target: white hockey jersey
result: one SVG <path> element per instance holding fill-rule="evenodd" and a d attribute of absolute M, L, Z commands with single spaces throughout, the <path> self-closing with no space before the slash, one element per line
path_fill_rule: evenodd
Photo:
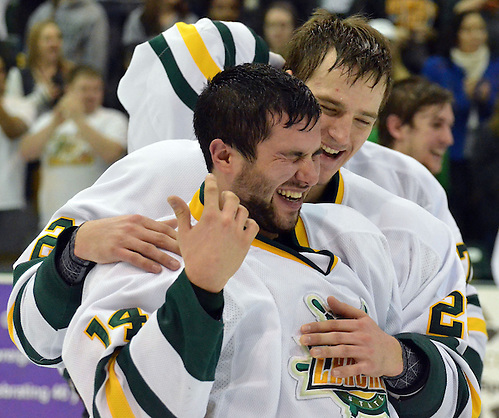
<path fill-rule="evenodd" d="M 37 363 L 51 365 L 61 364 L 61 346 L 71 315 L 78 309 L 82 288 L 61 286 L 51 256 L 42 263 L 36 281 L 34 277 L 41 261 L 36 258 L 46 255 L 55 244 L 55 237 L 63 228 L 74 224 L 78 225 L 86 220 L 131 213 L 139 213 L 154 218 L 172 213 L 171 208 L 165 203 L 167 195 L 176 194 L 187 200 L 188 194 L 195 190 L 194 181 L 201 181 L 207 174 L 198 144 L 193 141 L 164 141 L 149 146 L 127 156 L 113 166 L 90 188 L 79 193 L 55 214 L 47 228 L 30 246 L 18 261 L 15 276 L 17 280 L 9 302 L 9 323 L 13 338 L 21 350 Z M 464 294 L 464 279 L 456 265 L 457 257 L 445 257 L 449 247 L 450 233 L 438 220 L 427 215 L 421 208 L 404 201 L 401 207 L 405 210 L 404 217 L 414 213 L 409 223 L 395 214 L 390 246 L 398 249 L 397 276 L 404 285 L 403 293 L 406 309 L 410 308 L 411 315 L 407 315 L 408 331 L 422 330 L 423 335 L 430 329 L 429 318 L 441 318 L 447 326 L 439 330 L 444 336 L 455 325 L 459 328 L 459 322 L 448 322 L 448 306 L 458 314 L 464 307 L 459 304 L 461 299 L 456 293 L 445 302 L 440 301 L 455 290 Z M 378 217 L 377 209 L 383 202 L 375 195 L 387 192 L 377 190 L 377 186 L 361 187 L 355 193 L 355 181 L 347 180 L 335 186 L 333 201 L 338 201 L 338 196 L 344 196 L 346 204 L 357 205 L 369 215 L 370 201 L 377 202 L 370 214 Z M 434 369 L 440 371 L 437 380 L 446 379 L 447 372 L 456 375 L 460 367 L 452 357 L 464 355 L 466 347 L 458 344 L 459 354 L 439 343 L 434 342 L 429 345 L 437 351 L 435 359 L 445 359 L 445 367 Z M 465 380 L 460 382 L 464 389 L 459 391 L 443 384 L 439 388 L 445 397 L 458 393 L 465 394 L 465 403 L 479 409 L 479 398 L 476 394 L 476 387 L 471 377 L 469 390 Z M 382 224 L 386 234 L 389 229 L 391 214 L 388 204 Z M 338 256 L 348 263 L 348 252 L 343 255 L 338 247 Z M 420 237 L 420 231 L 433 231 L 426 236 Z M 345 179 L 354 179 L 360 176 L 345 175 Z M 439 301 L 432 300 L 437 295 L 441 295 Z M 466 329 L 467 323 L 462 323 L 462 329 Z M 458 274 L 450 274 L 455 269 Z M 354 196 L 362 197 L 355 201 Z M 60 293 L 54 291 L 55 286 Z"/>
<path fill-rule="evenodd" d="M 446 224 L 452 231 L 456 244 L 456 249 L 466 275 L 467 285 L 467 298 L 469 321 L 469 331 L 471 335 L 471 345 L 481 358 L 477 361 L 483 362 L 486 344 L 488 338 L 486 329 L 486 325 L 480 304 L 476 288 L 469 283 L 472 278 L 472 267 L 467 249 L 459 229 L 449 209 L 446 192 L 429 170 L 412 157 L 371 142 L 366 142 L 360 149 L 344 166 L 349 170 L 372 181 L 386 190 L 396 195 L 414 202 L 425 209 Z"/>
<path fill-rule="evenodd" d="M 193 24 L 177 23 L 173 26 L 148 42 L 142 43 L 135 48 L 129 67 L 120 81 L 117 93 L 121 102 L 129 114 L 128 152 L 133 151 L 141 147 L 161 140 L 182 138 L 195 140 L 192 123 L 194 106 L 207 80 L 227 67 L 250 62 L 269 63 L 280 68 L 284 63 L 282 57 L 269 51 L 266 42 L 250 28 L 239 22 L 220 22 L 204 18 Z"/>
<path fill-rule="evenodd" d="M 130 151 L 161 140 L 174 140 L 178 138 L 194 139 L 192 121 L 194 104 L 207 79 L 232 63 L 239 64 L 247 62 L 269 62 L 277 67 L 283 64 L 281 57 L 270 54 L 264 42 L 242 23 L 218 22 L 202 19 L 194 25 L 178 24 L 149 42 L 136 47 L 130 66 L 121 81 L 118 90 L 118 96 L 130 115 L 128 147 Z M 445 191 L 428 170 L 414 158 L 367 141 L 345 166 L 353 172 L 371 180 L 392 193 L 413 201 L 447 224 L 454 234 L 458 254 L 462 261 L 467 281 L 472 279 L 472 268 L 467 250 L 458 227 L 449 210 Z M 471 285 L 467 286 L 467 299 L 470 311 L 470 331 L 475 342 L 473 346 L 483 361 L 487 336 L 486 328 L 476 289 Z"/>
<path fill-rule="evenodd" d="M 207 80 L 227 66 L 251 62 L 267 62 L 277 67 L 284 65 L 282 57 L 270 53 L 264 41 L 242 23 L 213 21 L 203 18 L 193 25 L 177 24 L 150 41 L 137 46 L 129 66 L 118 87 L 118 97 L 129 114 L 128 149 L 132 151 L 161 140 L 195 139 L 192 123 L 194 105 Z M 415 202 L 446 223 L 455 235 L 458 251 L 469 281 L 471 277 L 471 263 L 459 229 L 449 210 L 445 191 L 428 170 L 414 158 L 367 141 L 345 166 L 351 171 L 369 179 L 392 193 Z M 476 296 L 476 289 L 469 288 L 472 292 Z"/>
<path fill-rule="evenodd" d="M 334 366 L 348 360 L 313 361 L 306 348 L 297 343 L 301 325 L 310 321 L 330 319 L 325 302 L 328 295 L 333 295 L 355 307 L 363 309 L 387 332 L 394 334 L 400 330 L 400 312 L 397 300 L 397 287 L 386 241 L 377 228 L 350 208 L 337 205 L 311 205 L 305 209 L 297 230 L 298 241 L 322 248 L 346 247 L 352 270 L 330 251 L 311 252 L 306 248 L 291 249 L 262 237 L 254 242 L 242 266 L 224 288 L 223 324 L 209 317 L 199 304 L 186 278 L 166 269 L 159 275 L 151 275 L 124 263 L 96 266 L 86 279 L 81 305 L 69 327 L 63 348 L 63 360 L 88 410 L 99 416 L 156 416 L 201 417 L 268 416 L 277 417 L 326 415 L 334 417 L 348 416 L 354 411 L 379 417 L 397 415 L 389 403 L 383 379 L 360 377 L 349 379 L 335 379 L 330 372 Z M 199 218 L 202 207 L 195 197 L 190 206 L 195 218 Z"/>
<path fill-rule="evenodd" d="M 458 251 L 463 263 L 463 267 L 467 273 L 467 280 L 470 280 L 471 266 L 468 253 L 464 245 L 461 233 L 449 209 L 446 192 L 430 171 L 415 159 L 402 153 L 372 142 L 367 141 L 351 159 L 343 166 L 350 171 L 370 180 L 383 188 L 396 195 L 414 202 L 448 225 L 454 235 L 458 247 Z"/>
<path fill-rule="evenodd" d="M 118 96 L 130 115 L 128 149 L 132 151 L 160 140 L 195 139 L 192 123 L 194 104 L 207 79 L 229 65 L 250 62 L 268 62 L 276 66 L 284 64 L 282 58 L 269 52 L 264 42 L 242 23 L 218 22 L 202 18 L 195 25 L 177 24 L 149 42 L 139 45 L 135 50 L 131 63 L 118 88 Z M 458 227 L 449 210 L 445 191 L 428 170 L 413 158 L 367 141 L 346 165 L 348 169 L 374 182 L 389 191 L 416 203 L 447 224 L 454 233 L 457 251 L 461 259 L 468 281 L 472 279 L 472 268 L 467 250 Z M 476 289 L 468 284 L 467 296 L 471 317 L 470 329 L 476 342 L 474 347 L 483 361 L 487 336 L 485 324 Z"/>

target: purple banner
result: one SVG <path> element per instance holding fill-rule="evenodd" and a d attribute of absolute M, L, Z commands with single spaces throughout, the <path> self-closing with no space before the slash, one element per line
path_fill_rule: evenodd
<path fill-rule="evenodd" d="M 0 284 L 0 416 L 8 418 L 21 417 L 39 417 L 62 418 L 81 417 L 84 410 L 83 405 L 78 396 L 69 386 L 65 380 L 56 369 L 47 368 L 34 365 L 22 354 L 18 350 L 10 339 L 7 327 L 7 303 L 12 285 Z"/>

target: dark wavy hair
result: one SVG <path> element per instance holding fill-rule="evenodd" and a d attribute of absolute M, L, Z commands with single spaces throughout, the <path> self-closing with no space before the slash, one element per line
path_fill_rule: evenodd
<path fill-rule="evenodd" d="M 236 149 L 249 161 L 256 159 L 256 146 L 268 137 L 273 126 L 283 121 L 286 128 L 305 120 L 306 126 L 302 129 L 311 129 L 318 122 L 321 112 L 320 107 L 309 89 L 302 81 L 282 71 L 265 64 L 244 64 L 224 70 L 213 77 L 200 95 L 194 111 L 194 130 L 204 155 L 208 170 L 211 171 L 213 167 L 209 146 L 214 139 L 219 138 L 232 147 Z"/>

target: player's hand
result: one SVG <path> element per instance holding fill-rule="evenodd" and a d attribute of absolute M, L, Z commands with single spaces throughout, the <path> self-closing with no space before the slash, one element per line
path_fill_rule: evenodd
<path fill-rule="evenodd" d="M 328 300 L 331 311 L 342 319 L 322 321 L 305 324 L 301 329 L 302 335 L 300 340 L 302 344 L 313 347 L 310 351 L 311 356 L 317 358 L 350 358 L 354 359 L 354 364 L 337 367 L 332 370 L 333 376 L 341 378 L 363 374 L 370 377 L 387 376 L 396 376 L 403 371 L 402 349 L 398 341 L 380 329 L 378 325 L 363 311 L 341 302 L 331 296 Z"/>
<path fill-rule="evenodd" d="M 215 176 L 208 174 L 205 181 L 204 194 L 204 210 L 198 223 L 192 227 L 190 210 L 186 203 L 177 196 L 172 196 L 167 199 L 174 211 L 178 221 L 178 242 L 185 265 L 185 272 L 190 281 L 199 287 L 210 292 L 216 293 L 222 290 L 227 282 L 239 268 L 242 263 L 259 228 L 255 221 L 249 218 L 248 210 L 239 203 L 239 199 L 233 192 L 225 191 L 220 195 Z"/>
<path fill-rule="evenodd" d="M 124 261 L 151 273 L 159 273 L 162 265 L 171 270 L 177 270 L 180 266 L 180 262 L 159 249 L 160 248 L 179 254 L 179 248 L 176 239 L 177 233 L 175 229 L 177 223 L 175 219 L 159 222 L 140 215 L 125 215 L 111 218 L 89 221 L 81 225 L 76 235 L 75 246 L 75 255 L 83 259 L 102 264 Z"/>

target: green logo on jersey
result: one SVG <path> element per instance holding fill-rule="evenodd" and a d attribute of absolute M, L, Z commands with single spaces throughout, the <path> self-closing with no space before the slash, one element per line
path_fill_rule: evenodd
<path fill-rule="evenodd" d="M 374 378 L 361 375 L 344 379 L 334 377 L 331 372 L 336 367 L 352 364 L 353 359 L 339 359 L 335 358 L 317 359 L 311 357 L 308 353 L 308 349 L 304 348 L 305 356 L 291 358 L 289 364 L 289 372 L 299 383 L 297 387 L 297 399 L 306 399 L 324 397 L 330 397 L 342 410 L 345 418 L 353 418 L 362 416 L 383 417 L 389 416 L 386 388 L 382 378 Z M 309 295 L 304 299 L 307 306 L 317 319 L 319 321 L 338 319 L 326 308 L 327 304 L 317 295 Z M 364 309 L 367 313 L 366 304 L 362 301 Z"/>

